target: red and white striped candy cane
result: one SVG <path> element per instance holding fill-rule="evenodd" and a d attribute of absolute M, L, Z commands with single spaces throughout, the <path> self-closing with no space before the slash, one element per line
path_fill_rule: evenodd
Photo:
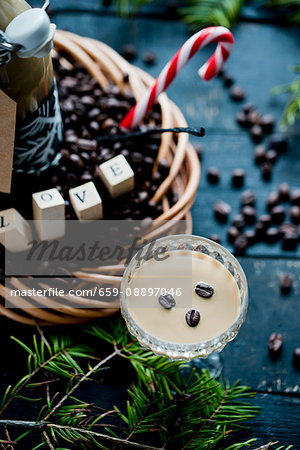
<path fill-rule="evenodd" d="M 200 68 L 198 72 L 201 77 L 207 81 L 213 78 L 219 71 L 229 56 L 234 43 L 234 39 L 232 33 L 225 27 L 220 26 L 216 27 L 208 27 L 198 32 L 186 41 L 180 49 L 164 68 L 156 80 L 154 86 L 148 90 L 140 100 L 125 117 L 121 122 L 120 127 L 125 130 L 129 130 L 135 127 L 144 117 L 156 102 L 160 93 L 166 90 L 179 72 L 195 54 L 198 50 L 211 43 L 218 42 L 216 50 L 206 63 Z"/>

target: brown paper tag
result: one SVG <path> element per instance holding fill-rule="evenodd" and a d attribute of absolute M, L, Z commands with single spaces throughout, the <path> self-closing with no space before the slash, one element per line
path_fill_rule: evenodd
<path fill-rule="evenodd" d="M 14 144 L 16 120 L 16 108 L 17 104 L 2 91 L 0 89 L 0 192 L 6 193 L 10 193 L 11 187 L 12 172 L 13 162 Z"/>

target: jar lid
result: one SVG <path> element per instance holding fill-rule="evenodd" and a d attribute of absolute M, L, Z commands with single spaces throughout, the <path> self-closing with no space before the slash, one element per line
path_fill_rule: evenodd
<path fill-rule="evenodd" d="M 46 55 L 52 49 L 52 41 L 56 26 L 50 23 L 50 20 L 45 10 L 37 8 L 33 8 L 28 10 L 27 10 L 15 17 L 6 28 L 5 33 L 10 42 L 19 44 L 23 47 L 16 54 L 22 58 L 26 58 L 34 56 L 40 58 Z"/>

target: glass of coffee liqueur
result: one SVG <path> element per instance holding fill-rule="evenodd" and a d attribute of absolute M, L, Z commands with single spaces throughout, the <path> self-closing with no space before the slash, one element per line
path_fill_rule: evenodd
<path fill-rule="evenodd" d="M 161 238 L 149 243 L 132 258 L 123 275 L 121 286 L 121 311 L 130 333 L 136 337 L 141 345 L 151 349 L 154 353 L 174 359 L 194 360 L 192 364 L 199 368 L 208 368 L 212 376 L 219 376 L 222 367 L 218 353 L 224 348 L 227 343 L 235 338 L 246 316 L 248 301 L 248 289 L 245 274 L 239 263 L 229 251 L 220 245 L 206 238 L 190 235 L 175 235 Z"/>

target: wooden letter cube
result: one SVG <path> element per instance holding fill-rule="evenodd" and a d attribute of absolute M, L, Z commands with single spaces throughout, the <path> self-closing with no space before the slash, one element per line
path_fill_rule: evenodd
<path fill-rule="evenodd" d="M 27 245 L 32 239 L 32 235 L 31 228 L 28 222 L 13 208 L 1 211 L 0 212 L 0 243 L 5 246 L 7 250 L 15 253 L 30 249 L 32 245 Z"/>
<path fill-rule="evenodd" d="M 69 192 L 70 201 L 79 220 L 82 221 L 102 219 L 103 215 L 102 201 L 100 196 L 93 182 L 89 182 L 80 186 L 70 189 Z"/>
<path fill-rule="evenodd" d="M 35 221 L 35 224 L 38 235 L 41 240 L 51 240 L 61 238 L 65 233 L 65 203 L 63 198 L 57 189 L 54 188 L 32 194 L 33 217 Z"/>
<path fill-rule="evenodd" d="M 107 188 L 112 198 L 115 198 L 133 190 L 134 186 L 134 173 L 132 169 L 123 155 L 119 155 L 105 162 L 99 166 L 100 170 L 100 177 L 103 182 Z"/>

